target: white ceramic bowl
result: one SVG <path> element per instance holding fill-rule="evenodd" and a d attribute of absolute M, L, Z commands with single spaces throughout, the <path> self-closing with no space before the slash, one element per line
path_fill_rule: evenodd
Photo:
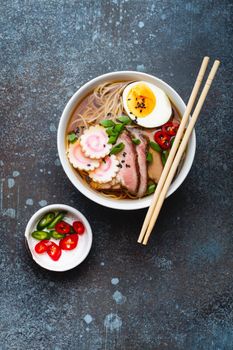
<path fill-rule="evenodd" d="M 135 71 L 119 71 L 102 75 L 95 78 L 85 84 L 71 97 L 66 106 L 61 117 L 58 129 L 57 140 L 58 151 L 61 163 L 66 174 L 76 188 L 87 197 L 93 201 L 104 206 L 116 209 L 131 210 L 144 208 L 149 206 L 153 197 L 148 195 L 147 197 L 135 200 L 128 199 L 118 200 L 108 198 L 89 187 L 81 178 L 73 168 L 69 162 L 66 153 L 66 149 L 65 142 L 67 125 L 72 114 L 75 108 L 80 101 L 98 85 L 106 81 L 135 80 L 140 80 L 147 81 L 154 84 L 165 91 L 182 116 L 186 107 L 185 103 L 174 89 L 163 81 L 151 75 Z M 188 174 L 193 162 L 196 148 L 196 142 L 195 131 L 193 131 L 188 146 L 185 158 L 181 168 L 178 174 L 172 183 L 167 194 L 167 197 L 173 193 L 182 183 Z"/>
<path fill-rule="evenodd" d="M 60 272 L 69 270 L 79 265 L 87 256 L 91 248 L 92 244 L 92 231 L 88 221 L 83 214 L 74 208 L 67 205 L 61 204 L 52 204 L 54 205 L 49 205 L 37 211 L 31 218 L 28 223 L 26 227 L 25 234 L 26 243 L 29 250 L 34 261 L 42 267 L 48 270 Z M 36 230 L 36 226 L 38 222 L 46 213 L 51 211 L 67 211 L 66 221 L 71 224 L 75 220 L 79 220 L 84 223 L 85 229 L 84 234 L 79 236 L 78 246 L 74 250 L 68 251 L 62 250 L 62 255 L 58 261 L 54 261 L 49 257 L 47 253 L 37 254 L 34 249 L 35 246 L 39 241 L 35 239 L 31 236 L 31 233 Z M 58 244 L 58 240 L 50 239 L 53 241 Z"/>

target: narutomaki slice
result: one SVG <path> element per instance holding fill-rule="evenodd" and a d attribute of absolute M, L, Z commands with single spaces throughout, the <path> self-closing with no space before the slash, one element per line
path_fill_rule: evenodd
<path fill-rule="evenodd" d="M 99 167 L 100 163 L 99 160 L 89 158 L 85 156 L 80 145 L 79 141 L 77 141 L 74 143 L 69 145 L 68 156 L 70 162 L 74 167 L 80 169 L 78 170 L 83 170 L 87 171 L 94 170 L 94 169 Z"/>
<path fill-rule="evenodd" d="M 112 147 L 112 145 L 108 143 L 109 139 L 108 135 L 104 127 L 97 125 L 96 126 L 92 126 L 84 131 L 84 134 L 81 136 L 80 141 L 81 146 L 85 156 L 89 157 L 93 159 L 99 159 L 104 157 L 109 154 L 110 151 Z"/>
<path fill-rule="evenodd" d="M 119 165 L 119 163 L 115 155 L 110 155 L 112 156 L 108 156 L 103 160 L 98 168 L 90 172 L 89 173 L 89 177 L 94 181 L 98 183 L 106 183 L 111 181 L 116 175 L 119 170 L 118 163 Z"/>

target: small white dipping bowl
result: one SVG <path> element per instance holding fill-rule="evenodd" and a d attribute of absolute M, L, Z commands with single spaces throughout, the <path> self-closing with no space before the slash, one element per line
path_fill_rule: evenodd
<path fill-rule="evenodd" d="M 94 190 L 84 182 L 77 172 L 69 162 L 66 153 L 66 132 L 68 123 L 78 103 L 98 85 L 104 82 L 127 80 L 132 81 L 139 81 L 141 80 L 149 82 L 164 90 L 170 99 L 179 111 L 181 115 L 183 115 L 186 107 L 185 103 L 174 89 L 163 81 L 151 75 L 135 71 L 119 71 L 102 75 L 95 78 L 85 84 L 71 97 L 66 106 L 61 117 L 58 129 L 57 140 L 58 151 L 61 163 L 66 174 L 75 187 L 84 195 L 93 201 L 106 207 L 125 210 L 132 210 L 145 208 L 151 205 L 152 195 L 139 199 L 134 200 L 130 199 L 126 199 L 118 200 L 109 198 Z M 167 197 L 177 190 L 188 174 L 193 162 L 196 148 L 196 139 L 195 132 L 194 130 L 189 141 L 186 154 L 181 168 L 171 185 L 167 194 Z"/>
<path fill-rule="evenodd" d="M 31 218 L 28 223 L 26 227 L 25 233 L 26 243 L 28 247 L 32 257 L 35 262 L 42 267 L 48 270 L 60 272 L 69 270 L 79 265 L 87 256 L 91 248 L 92 244 L 92 231 L 88 221 L 83 214 L 74 208 L 67 205 L 61 204 L 52 204 L 54 205 L 49 205 L 37 211 Z M 31 236 L 31 233 L 36 230 L 36 226 L 38 222 L 44 215 L 51 211 L 68 211 L 64 220 L 71 224 L 74 221 L 81 221 L 85 227 L 85 231 L 83 235 L 79 235 L 78 245 L 75 249 L 68 251 L 62 250 L 62 254 L 58 261 L 54 261 L 49 257 L 47 253 L 37 254 L 34 248 L 39 241 L 35 239 Z M 51 240 L 59 245 L 59 240 L 51 239 Z"/>

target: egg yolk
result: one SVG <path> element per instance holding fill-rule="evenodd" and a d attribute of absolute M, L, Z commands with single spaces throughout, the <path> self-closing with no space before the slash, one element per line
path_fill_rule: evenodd
<path fill-rule="evenodd" d="M 155 107 L 156 103 L 156 98 L 154 94 L 150 88 L 145 84 L 139 84 L 132 87 L 132 88 L 129 92 L 127 98 L 127 105 L 129 110 L 131 114 L 139 118 L 142 117 L 142 118 L 147 116 L 152 112 Z"/>

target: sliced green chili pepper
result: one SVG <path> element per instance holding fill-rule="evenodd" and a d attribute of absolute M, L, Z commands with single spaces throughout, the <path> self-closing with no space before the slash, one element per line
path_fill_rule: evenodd
<path fill-rule="evenodd" d="M 55 239 L 61 239 L 65 237 L 65 235 L 61 234 L 54 230 L 55 231 L 51 231 L 51 237 L 53 237 Z"/>
<path fill-rule="evenodd" d="M 53 229 L 57 223 L 61 221 L 66 214 L 68 212 L 64 211 L 61 211 L 63 212 L 58 213 L 53 220 L 46 228 L 49 229 Z"/>
<path fill-rule="evenodd" d="M 120 152 L 123 150 L 125 146 L 124 143 L 120 142 L 122 143 L 120 143 L 112 148 L 110 152 L 110 155 L 119 153 Z"/>
<path fill-rule="evenodd" d="M 32 237 L 38 240 L 41 240 L 50 239 L 51 236 L 49 232 L 44 231 L 40 231 L 39 230 L 32 232 Z"/>
<path fill-rule="evenodd" d="M 150 141 L 150 147 L 154 150 L 158 152 L 161 152 L 162 150 L 158 144 L 156 142 Z"/>
<path fill-rule="evenodd" d="M 54 212 L 50 212 L 46 214 L 40 219 L 40 220 L 37 225 L 37 230 L 39 231 L 43 229 L 49 225 L 53 220 L 55 216 L 55 213 Z"/>

